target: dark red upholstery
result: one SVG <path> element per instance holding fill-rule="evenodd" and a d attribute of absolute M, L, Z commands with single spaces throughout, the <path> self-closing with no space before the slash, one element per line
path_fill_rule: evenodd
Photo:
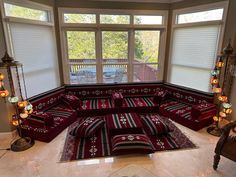
<path fill-rule="evenodd" d="M 54 120 L 52 115 L 47 113 L 43 112 L 34 111 L 27 119 L 30 123 L 41 126 L 52 126 L 54 124 Z"/>
<path fill-rule="evenodd" d="M 106 120 L 107 126 L 111 135 L 125 134 L 130 133 L 143 133 L 142 127 L 143 127 L 139 117 L 136 113 L 121 113 L 117 114 L 111 114 L 107 116 L 106 115 Z"/>
<path fill-rule="evenodd" d="M 71 131 L 70 130 L 70 135 L 78 137 L 90 137 L 94 135 L 97 130 L 98 130 L 103 126 L 104 126 L 105 121 L 103 120 L 103 116 L 102 118 L 98 117 L 89 117 L 87 118 L 83 121 Z"/>
<path fill-rule="evenodd" d="M 151 135 L 161 135 L 169 133 L 170 131 L 169 127 L 162 121 L 160 116 L 157 114 L 146 114 L 142 115 L 141 113 L 140 117 L 143 125 L 144 131 L 145 129 L 146 134 Z"/>
<path fill-rule="evenodd" d="M 115 155 L 119 155 L 135 153 L 139 153 L 143 154 L 152 153 L 154 152 L 153 149 L 152 145 L 149 139 L 146 135 L 142 134 L 125 134 L 121 135 L 117 135 L 112 138 L 112 154 Z"/>
<path fill-rule="evenodd" d="M 112 93 L 112 98 L 114 105 L 114 106 L 119 107 L 121 107 L 123 103 L 123 96 L 121 92 L 116 92 Z"/>
<path fill-rule="evenodd" d="M 30 120 L 24 120 L 21 125 L 22 129 L 22 135 L 25 136 L 30 137 L 36 140 L 47 142 L 49 142 L 68 126 L 76 120 L 77 120 L 77 114 L 76 110 L 71 109 L 61 101 L 61 94 L 65 92 L 64 87 L 60 89 L 54 90 L 50 92 L 40 96 L 36 98 L 33 98 L 29 100 L 33 105 L 34 106 L 34 110 L 48 114 L 52 116 L 53 118 L 53 124 L 49 126 L 47 126 L 40 124 L 35 124 Z"/>
<path fill-rule="evenodd" d="M 196 131 L 211 124 L 213 121 L 212 117 L 214 116 L 216 112 L 216 108 L 211 106 L 210 105 L 209 110 L 200 112 L 201 113 L 197 114 L 192 113 L 192 106 L 181 102 L 170 100 L 162 104 L 161 105 L 159 110 L 161 115 L 168 117 L 175 121 Z"/>

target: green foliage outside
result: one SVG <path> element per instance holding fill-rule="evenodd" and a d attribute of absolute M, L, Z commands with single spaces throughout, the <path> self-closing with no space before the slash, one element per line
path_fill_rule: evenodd
<path fill-rule="evenodd" d="M 40 10 L 32 9 L 19 6 L 9 4 L 5 4 L 6 14 L 7 16 L 11 16 L 16 17 L 30 19 L 34 20 L 47 21 L 48 17 L 47 16 L 47 12 Z"/>

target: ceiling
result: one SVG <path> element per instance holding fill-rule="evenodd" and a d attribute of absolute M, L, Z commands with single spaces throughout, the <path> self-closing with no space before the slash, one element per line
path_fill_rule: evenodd
<path fill-rule="evenodd" d="M 172 3 L 182 1 L 184 0 L 89 0 L 92 1 L 103 1 L 118 2 L 138 2 L 141 3 L 139 2 L 143 3 L 141 2 L 146 3 Z"/>

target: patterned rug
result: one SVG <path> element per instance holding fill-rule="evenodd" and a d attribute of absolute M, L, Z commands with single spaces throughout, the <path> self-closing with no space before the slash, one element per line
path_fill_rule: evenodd
<path fill-rule="evenodd" d="M 65 142 L 64 147 L 60 161 L 70 161 L 75 160 L 92 158 L 99 157 L 112 156 L 111 145 L 111 137 L 108 130 L 106 124 L 102 129 L 94 134 L 94 136 L 87 138 L 77 138 L 72 136 L 68 133 Z M 172 122 L 172 121 L 167 118 L 162 118 L 162 121 L 167 124 L 172 131 L 168 135 L 156 136 L 149 136 L 150 139 L 155 151 L 160 151 L 191 148 L 196 148 L 196 145 L 189 140 Z M 80 123 L 81 120 L 74 123 L 69 127 L 68 131 L 69 132 Z M 105 121 L 105 116 L 104 119 Z"/>

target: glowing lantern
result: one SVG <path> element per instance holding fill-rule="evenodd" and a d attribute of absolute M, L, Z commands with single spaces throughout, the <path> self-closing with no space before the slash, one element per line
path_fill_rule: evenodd
<path fill-rule="evenodd" d="M 224 103 L 222 104 L 223 106 L 223 112 L 227 114 L 231 114 L 232 112 L 232 107 L 231 109 L 232 105 L 231 103 Z"/>
<path fill-rule="evenodd" d="M 221 111 L 220 113 L 219 111 L 219 115 L 224 118 L 227 116 L 226 113 L 225 113 Z"/>
<path fill-rule="evenodd" d="M 219 69 L 220 68 L 224 66 L 224 63 L 221 56 L 219 60 L 216 64 L 216 65 Z"/>
<path fill-rule="evenodd" d="M 217 116 L 214 116 L 213 119 L 216 123 L 218 120 L 219 120 Z"/>
<path fill-rule="evenodd" d="M 220 95 L 218 98 L 219 101 L 223 102 L 227 102 L 228 100 L 227 96 L 223 95 Z"/>
<path fill-rule="evenodd" d="M 19 122 L 16 116 L 17 115 L 13 115 L 12 117 L 12 121 L 11 122 L 14 126 L 18 126 L 19 124 Z"/>
<path fill-rule="evenodd" d="M 219 83 L 219 79 L 215 76 L 213 76 L 210 81 L 211 84 L 213 85 L 217 85 Z"/>
<path fill-rule="evenodd" d="M 29 101 L 27 105 L 24 109 L 24 112 L 28 114 L 31 114 L 33 111 L 33 106 Z"/>
<path fill-rule="evenodd" d="M 1 72 L 0 75 L 0 81 L 2 81 L 5 77 Z"/>
<path fill-rule="evenodd" d="M 219 75 L 220 71 L 219 68 L 218 70 L 216 66 L 214 69 L 214 70 L 211 71 L 211 75 L 214 76 Z"/>
<path fill-rule="evenodd" d="M 13 96 L 15 97 L 9 97 L 8 100 L 10 103 L 17 103 L 19 99 L 17 96 Z"/>
<path fill-rule="evenodd" d="M 24 108 L 27 106 L 28 102 L 26 101 L 22 101 L 18 102 L 18 107 L 23 109 Z"/>
<path fill-rule="evenodd" d="M 222 92 L 222 88 L 220 88 L 219 83 L 217 86 L 213 87 L 213 92 L 216 93 L 221 93 Z"/>
<path fill-rule="evenodd" d="M 8 90 L 0 90 L 0 96 L 3 97 L 7 97 L 9 94 Z"/>
<path fill-rule="evenodd" d="M 28 114 L 26 113 L 21 113 L 20 116 L 23 120 L 24 119 L 28 117 Z"/>

